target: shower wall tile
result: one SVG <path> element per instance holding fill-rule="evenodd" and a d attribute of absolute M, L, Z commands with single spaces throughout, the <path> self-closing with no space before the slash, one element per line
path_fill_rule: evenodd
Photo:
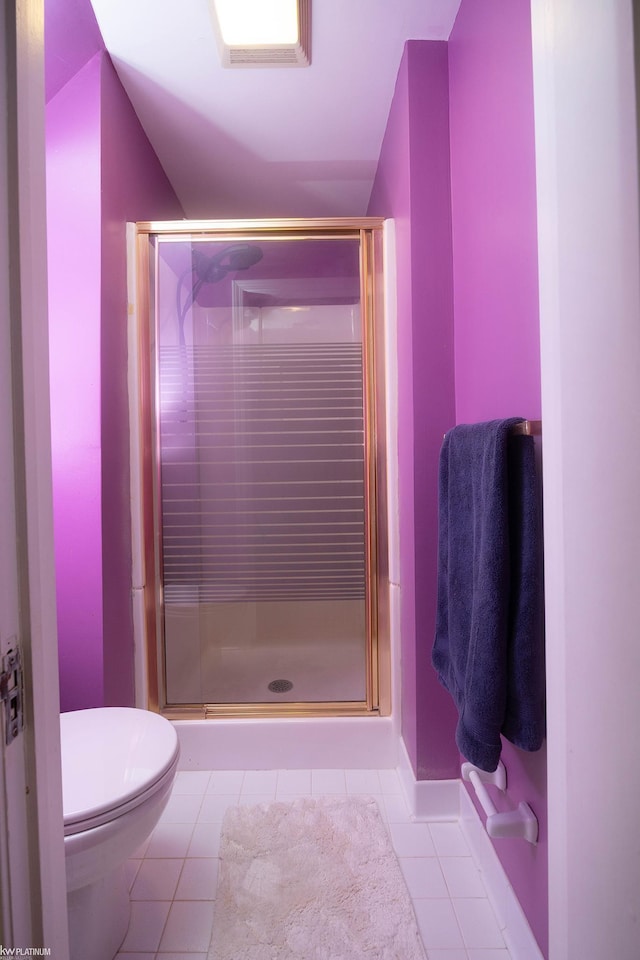
<path fill-rule="evenodd" d="M 136 640 L 136 651 L 134 659 L 134 673 L 135 695 L 134 706 L 145 708 L 148 701 L 148 674 L 146 658 L 142 641 Z M 143 638 L 146 634 L 146 609 L 145 588 L 133 587 L 131 595 L 134 637 Z"/>

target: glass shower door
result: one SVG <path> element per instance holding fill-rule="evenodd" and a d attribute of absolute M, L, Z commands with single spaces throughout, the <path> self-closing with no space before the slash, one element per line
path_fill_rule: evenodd
<path fill-rule="evenodd" d="M 361 300 L 361 238 L 355 237 L 312 238 L 169 236 L 151 237 L 155 282 L 153 340 L 155 344 L 157 557 L 161 585 L 160 626 L 166 705 L 206 704 L 212 710 L 239 712 L 248 705 L 370 705 L 372 616 L 369 593 L 371 551 L 367 389 L 367 340 Z"/>

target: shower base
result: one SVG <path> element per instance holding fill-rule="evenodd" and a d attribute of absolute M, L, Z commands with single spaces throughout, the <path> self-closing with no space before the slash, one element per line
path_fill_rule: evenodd
<path fill-rule="evenodd" d="M 202 704 L 351 702 L 366 701 L 366 648 L 363 604 L 351 600 L 331 603 L 277 604 L 204 604 L 167 607 L 165 612 L 167 703 L 176 705 L 194 703 Z M 281 691 L 270 689 L 269 685 L 278 680 L 290 681 L 292 687 Z"/>
<path fill-rule="evenodd" d="M 268 769 L 377 769 L 394 768 L 398 765 L 399 733 L 394 717 L 369 717 L 285 718 L 188 720 L 173 721 L 179 737 L 181 752 L 179 767 L 184 770 L 239 769 L 253 770 Z"/>

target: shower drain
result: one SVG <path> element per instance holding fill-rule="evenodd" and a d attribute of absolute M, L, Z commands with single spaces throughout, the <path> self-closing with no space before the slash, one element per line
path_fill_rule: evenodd
<path fill-rule="evenodd" d="M 268 688 L 271 692 L 278 693 L 284 693 L 289 691 L 293 688 L 293 684 L 290 680 L 284 679 L 275 679 L 268 684 Z"/>

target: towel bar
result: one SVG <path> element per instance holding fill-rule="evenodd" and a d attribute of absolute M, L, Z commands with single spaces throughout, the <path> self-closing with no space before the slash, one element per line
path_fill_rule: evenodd
<path fill-rule="evenodd" d="M 538 835 L 538 822 L 527 802 L 520 802 L 516 810 L 498 813 L 484 784 L 491 783 L 504 793 L 506 786 L 506 773 L 503 763 L 499 762 L 497 770 L 491 774 L 479 769 L 469 762 L 464 762 L 461 769 L 463 779 L 470 782 L 487 817 L 486 828 L 488 835 L 493 838 L 522 838 L 533 844 L 537 843 Z"/>
<path fill-rule="evenodd" d="M 525 420 L 520 423 L 515 424 L 511 429 L 511 435 L 530 435 L 532 436 L 541 435 L 542 431 L 542 422 L 539 420 Z"/>
<path fill-rule="evenodd" d="M 510 431 L 511 435 L 516 435 L 539 436 L 542 434 L 542 420 L 525 420 L 512 426 Z M 442 435 L 446 438 L 446 433 Z"/>

